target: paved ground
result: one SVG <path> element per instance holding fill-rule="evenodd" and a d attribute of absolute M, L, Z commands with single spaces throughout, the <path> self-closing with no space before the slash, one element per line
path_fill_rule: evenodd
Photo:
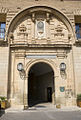
<path fill-rule="evenodd" d="M 81 108 L 75 107 L 69 107 L 65 108 L 67 107 L 64 108 L 64 107 L 60 109 L 56 109 L 55 106 L 54 106 L 50 104 L 40 104 L 42 105 L 38 105 L 34 107 L 27 109 L 29 110 L 24 110 L 24 111 L 20 109 L 15 109 L 11 108 L 4 111 L 0 112 L 0 120 L 81 120 Z"/>
<path fill-rule="evenodd" d="M 27 112 L 29 111 L 21 112 L 15 112 L 7 113 L 1 116 L 0 119 L 1 120 L 81 120 L 81 111 L 38 111 L 32 110 L 34 111 L 31 111 Z"/>

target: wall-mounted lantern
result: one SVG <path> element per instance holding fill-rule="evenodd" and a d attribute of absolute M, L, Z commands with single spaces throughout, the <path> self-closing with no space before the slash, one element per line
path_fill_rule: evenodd
<path fill-rule="evenodd" d="M 18 63 L 17 65 L 17 69 L 18 71 L 22 71 L 24 68 L 23 69 L 23 64 L 22 63 Z"/>
<path fill-rule="evenodd" d="M 66 69 L 66 64 L 65 63 L 61 63 L 60 66 L 60 71 L 65 71 Z"/>
<path fill-rule="evenodd" d="M 26 98 L 25 93 L 26 95 L 25 90 L 25 83 L 26 75 L 26 71 L 24 69 L 24 65 L 22 63 L 18 63 L 17 66 L 17 70 L 19 71 L 20 77 L 23 81 L 24 79 L 23 86 L 23 98 L 24 110 L 27 109 L 28 105 L 27 107 L 26 100 L 27 102 Z"/>
<path fill-rule="evenodd" d="M 66 79 L 67 75 L 66 74 L 66 64 L 62 62 L 60 65 L 60 72 L 62 79 Z"/>

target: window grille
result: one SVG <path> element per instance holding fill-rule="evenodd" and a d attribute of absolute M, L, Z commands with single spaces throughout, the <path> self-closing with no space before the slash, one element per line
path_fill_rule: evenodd
<path fill-rule="evenodd" d="M 0 23 L 0 39 L 5 39 L 5 23 Z"/>

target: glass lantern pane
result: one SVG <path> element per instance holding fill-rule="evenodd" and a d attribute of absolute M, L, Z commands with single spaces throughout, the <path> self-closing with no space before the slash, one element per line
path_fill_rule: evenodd
<path fill-rule="evenodd" d="M 17 68 L 18 71 L 22 71 L 23 69 L 23 64 L 22 63 L 18 63 Z"/>
<path fill-rule="evenodd" d="M 60 66 L 60 70 L 63 70 L 63 72 L 66 68 L 66 64 L 65 63 L 61 63 Z"/>

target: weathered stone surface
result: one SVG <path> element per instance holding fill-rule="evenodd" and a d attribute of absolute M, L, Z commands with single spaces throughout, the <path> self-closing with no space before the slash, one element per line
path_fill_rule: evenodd
<path fill-rule="evenodd" d="M 8 98 L 11 102 L 11 106 L 28 106 L 28 100 L 29 90 L 28 85 L 29 77 L 29 73 L 32 68 L 32 66 L 38 63 L 45 63 L 52 68 L 53 72 L 54 72 L 54 76 L 49 75 L 49 72 L 43 76 L 39 76 L 39 83 L 38 83 L 41 88 L 42 84 L 45 84 L 43 86 L 45 90 L 45 91 L 41 92 L 42 90 L 39 91 L 41 94 L 43 98 L 44 96 L 43 92 L 45 92 L 46 98 L 45 96 L 45 100 L 47 100 L 47 94 L 46 92 L 47 88 L 51 86 L 54 87 L 54 91 L 52 91 L 52 103 L 55 104 L 60 104 L 68 106 L 75 105 L 76 105 L 76 95 L 81 92 L 81 58 L 81 44 L 80 40 L 76 40 L 75 27 L 75 16 L 79 15 L 80 17 L 81 13 L 81 1 L 63 0 L 64 1 L 58 0 L 37 0 L 39 1 L 33 0 L 13 0 L 15 1 L 7 0 L 0 0 L 0 22 L 4 22 L 6 21 L 6 31 L 5 40 L 0 39 L 0 96 L 7 96 Z M 18 63 L 23 63 L 25 69 L 21 72 L 18 71 L 17 68 Z M 66 70 L 61 72 L 59 67 L 61 63 L 65 63 L 66 65 Z M 64 90 L 63 92 L 59 89 L 63 86 Z M 40 79 L 45 80 L 44 83 L 42 83 Z M 53 82 L 55 83 L 52 83 L 51 78 L 52 77 Z M 26 57 L 29 56 L 31 57 Z M 6 19 L 5 18 L 6 15 Z"/>

